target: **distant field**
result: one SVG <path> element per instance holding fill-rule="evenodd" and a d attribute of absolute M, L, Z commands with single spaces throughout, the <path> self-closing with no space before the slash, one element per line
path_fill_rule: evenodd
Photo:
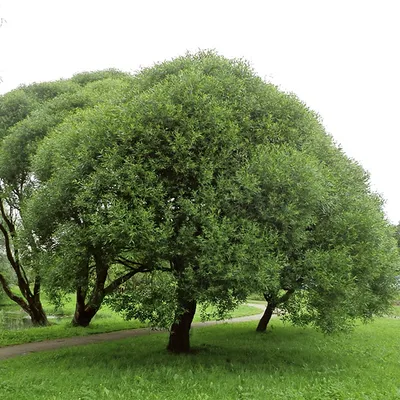
<path fill-rule="evenodd" d="M 167 334 L 163 333 L 119 341 L 29 355 L 0 362 L 0 396 L 2 400 L 55 399 L 59 400 L 122 399 L 175 399 L 260 399 L 285 400 L 289 399 L 320 400 L 328 399 L 337 400 L 394 400 L 400 398 L 400 319 L 390 318 L 380 318 L 371 324 L 358 326 L 353 333 L 346 335 L 326 336 L 311 329 L 294 328 L 277 320 L 272 321 L 271 330 L 265 334 L 258 334 L 254 331 L 256 323 L 229 324 L 197 329 L 192 332 L 192 343 L 197 352 L 191 355 L 170 355 L 165 350 Z"/>

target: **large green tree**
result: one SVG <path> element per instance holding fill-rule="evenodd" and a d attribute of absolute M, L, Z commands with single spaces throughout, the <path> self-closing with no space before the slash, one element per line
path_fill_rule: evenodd
<path fill-rule="evenodd" d="M 63 294 L 76 292 L 76 309 L 71 323 L 78 326 L 87 326 L 100 308 L 105 296 L 111 293 L 138 272 L 144 272 L 148 270 L 145 265 L 130 262 L 126 255 L 115 251 L 113 243 L 99 231 L 95 238 L 91 232 L 92 228 L 81 211 L 81 206 L 70 201 L 77 194 L 76 190 L 80 177 L 92 172 L 96 162 L 101 159 L 101 148 L 107 144 L 107 137 L 96 138 L 92 133 L 98 130 L 103 132 L 96 115 L 116 107 L 123 101 L 126 93 L 130 93 L 131 80 L 128 75 L 112 74 L 112 79 L 103 79 L 105 72 L 74 76 L 73 81 L 86 86 L 79 94 L 92 101 L 73 113 L 65 114 L 58 124 L 52 126 L 52 136 L 59 136 L 60 140 L 54 148 L 51 140 L 44 140 L 41 146 L 49 150 L 42 162 L 42 167 L 35 170 L 35 185 L 39 192 L 29 201 L 30 207 L 26 208 L 27 231 L 31 233 L 33 228 L 38 250 L 30 257 L 43 270 L 47 289 L 53 300 L 62 301 Z M 66 165 L 69 159 L 79 158 L 79 143 L 82 139 L 87 146 L 80 160 L 84 163 Z M 46 181 L 59 167 L 65 168 L 54 185 Z M 89 199 L 95 203 L 89 205 L 96 214 L 99 200 Z M 59 152 L 56 146 L 61 146 L 64 154 L 58 159 Z M 71 142 L 69 133 L 78 137 Z M 40 159 L 43 155 L 43 151 L 35 158 Z M 116 116 L 110 115 L 111 121 Z M 84 130 L 89 129 L 90 133 Z"/>
<path fill-rule="evenodd" d="M 134 77 L 132 83 L 117 99 L 69 116 L 41 143 L 34 160 L 34 170 L 40 186 L 27 206 L 31 229 L 48 250 L 45 258 L 59 260 L 60 288 L 66 285 L 69 270 L 70 282 L 95 282 L 97 297 L 89 302 L 96 308 L 108 292 L 104 273 L 101 281 L 92 278 L 94 271 L 109 271 L 110 267 L 127 268 L 129 277 L 138 272 L 166 275 L 171 293 L 167 296 L 174 312 L 168 349 L 174 352 L 190 351 L 189 330 L 198 303 L 215 304 L 222 313 L 230 310 L 250 293 L 259 290 L 271 297 L 298 299 L 305 307 L 295 307 L 285 302 L 296 323 L 313 322 L 327 330 L 363 314 L 365 310 L 360 304 L 366 297 L 350 295 L 355 278 L 363 286 L 362 274 L 372 274 L 363 293 L 369 293 L 373 284 L 390 285 L 396 255 L 378 202 L 368 189 L 365 174 L 340 152 L 325 133 L 317 117 L 294 96 L 286 94 L 257 77 L 245 61 L 226 59 L 210 52 L 202 52 L 173 60 L 142 71 Z M 329 313 L 328 303 L 336 284 L 337 293 L 345 292 L 344 300 L 334 303 L 339 312 Z M 366 247 L 377 244 L 367 234 L 369 226 L 383 244 L 368 252 Z M 376 301 L 386 302 L 390 291 L 375 290 Z M 351 225 L 352 207 L 366 205 L 352 212 L 360 213 L 359 225 Z M 362 235 L 354 234 L 362 224 L 365 228 Z M 376 260 L 378 264 L 375 276 L 371 267 Z M 43 203 L 47 208 L 47 215 L 40 212 Z M 368 261 L 371 254 L 376 254 L 374 261 Z M 346 197 L 352 201 L 346 209 Z M 154 285 L 165 291 L 165 285 Z M 384 251 L 394 256 L 381 256 Z"/>
<path fill-rule="evenodd" d="M 36 245 L 35 237 L 28 231 L 24 229 L 25 216 L 23 212 L 24 203 L 32 194 L 38 183 L 31 169 L 31 159 L 36 150 L 38 143 L 67 116 L 75 113 L 78 109 L 93 106 L 100 101 L 107 99 L 106 93 L 111 93 L 118 84 L 117 78 L 123 75 L 116 71 L 103 71 L 101 72 L 80 74 L 69 80 L 23 86 L 2 96 L 0 101 L 0 229 L 4 242 L 5 252 L 20 293 L 13 291 L 6 274 L 0 272 L 0 280 L 2 288 L 9 298 L 15 302 L 30 315 L 34 325 L 46 325 L 48 321 L 40 300 L 40 294 L 42 286 L 40 268 L 33 260 L 32 254 L 39 251 Z M 45 206 L 39 212 L 46 214 Z"/>

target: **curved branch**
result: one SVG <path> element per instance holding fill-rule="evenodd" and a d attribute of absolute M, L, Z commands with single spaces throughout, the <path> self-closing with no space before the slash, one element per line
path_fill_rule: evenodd
<path fill-rule="evenodd" d="M 172 269 L 163 267 L 157 266 L 153 266 L 153 267 L 137 262 L 132 261 L 127 259 L 123 257 L 120 257 L 115 260 L 115 262 L 125 266 L 126 267 L 137 272 L 149 272 L 154 271 L 171 272 L 171 270 Z"/>
<path fill-rule="evenodd" d="M 287 301 L 291 296 L 294 293 L 295 289 L 288 289 L 287 292 L 278 299 L 277 300 L 276 305 L 278 305 Z"/>
<path fill-rule="evenodd" d="M 110 294 L 115 290 L 122 284 L 129 280 L 132 277 L 139 271 L 131 271 L 123 275 L 116 279 L 107 286 L 104 290 L 104 295 L 106 295 Z"/>
<path fill-rule="evenodd" d="M 16 303 L 25 311 L 29 314 L 30 312 L 29 305 L 20 297 L 14 294 L 9 287 L 7 282 L 5 278 L 1 273 L 0 276 L 0 282 L 4 291 L 9 298 Z"/>
<path fill-rule="evenodd" d="M 9 235 L 9 233 L 7 230 L 4 226 L 4 225 L 0 223 L 0 230 L 3 234 L 4 238 L 6 253 L 8 259 L 14 270 L 16 270 L 18 267 L 15 259 L 13 253 L 12 255 L 11 246 Z"/>
<path fill-rule="evenodd" d="M 6 213 L 4 207 L 3 201 L 1 198 L 0 203 L 0 209 L 1 215 L 6 224 L 11 235 L 12 235 L 15 233 L 15 229 L 14 225 L 9 218 Z"/>
<path fill-rule="evenodd" d="M 17 257 L 15 249 L 14 251 L 14 255 L 11 248 L 11 244 L 10 240 L 9 233 L 2 223 L 0 223 L 0 230 L 3 234 L 6 251 L 7 258 L 11 265 L 17 277 L 18 281 L 18 285 L 23 295 L 27 300 L 32 294 L 29 285 L 29 281 L 25 272 L 25 271 L 20 264 Z"/>

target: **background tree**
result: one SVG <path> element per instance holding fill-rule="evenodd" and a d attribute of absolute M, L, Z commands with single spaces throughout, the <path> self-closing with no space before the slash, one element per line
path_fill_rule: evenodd
<path fill-rule="evenodd" d="M 337 150 L 333 151 L 326 149 L 320 153 L 321 162 L 325 164 L 328 173 L 325 177 L 327 202 L 321 203 L 322 207 L 316 208 L 313 219 L 309 225 L 297 226 L 290 223 L 290 231 L 281 230 L 279 237 L 283 240 L 281 246 L 286 255 L 285 264 L 274 284 L 266 283 L 263 293 L 268 303 L 266 311 L 256 330 L 264 331 L 275 308 L 279 307 L 280 311 L 285 313 L 287 318 L 298 324 L 313 324 L 327 332 L 349 328 L 356 318 L 369 319 L 374 315 L 387 312 L 392 297 L 394 293 L 393 274 L 398 264 L 398 253 L 393 239 L 391 226 L 384 218 L 381 199 L 369 191 L 367 175 L 360 166 Z M 293 196 L 290 201 L 291 207 L 299 213 L 302 205 Z M 291 182 L 281 180 L 282 192 L 286 194 Z M 302 238 L 301 242 L 293 240 L 294 234 Z"/>
<path fill-rule="evenodd" d="M 102 147 L 107 145 L 109 131 L 115 123 L 116 114 L 111 113 L 113 108 L 117 110 L 121 101 L 120 97 L 130 92 L 131 83 L 129 77 L 124 77 L 119 84 L 115 80 L 109 81 L 110 85 L 95 93 L 99 99 L 96 106 L 83 109 L 66 117 L 61 124 L 54 128 L 51 137 L 43 142 L 41 152 L 36 158 L 36 175 L 40 189 L 31 201 L 28 214 L 40 247 L 44 250 L 37 254 L 36 262 L 46 270 L 47 284 L 54 299 L 75 290 L 77 300 L 75 313 L 72 321 L 74 325 L 87 326 L 101 306 L 104 298 L 137 273 L 147 271 L 148 267 L 144 264 L 130 261 L 130 256 L 126 249 L 125 238 L 122 242 L 124 232 L 120 230 L 115 218 L 123 218 L 123 215 L 114 215 L 114 230 L 116 241 L 112 241 L 112 234 L 93 222 L 101 219 L 102 213 L 106 214 L 110 204 L 101 202 L 101 197 L 94 194 L 92 198 L 85 197 L 85 190 L 79 190 L 81 176 L 93 173 L 96 164 L 102 157 Z M 91 220 L 86 217 L 86 207 L 92 211 Z M 109 126 L 99 119 L 99 115 L 103 118 L 108 118 Z M 56 181 L 51 177 L 58 173 Z M 95 190 L 102 191 L 102 185 Z M 45 215 L 41 210 L 46 207 Z M 117 213 L 117 208 L 113 208 L 113 212 Z M 123 242 L 121 251 L 119 245 Z M 74 163 L 75 156 L 78 163 Z"/>
<path fill-rule="evenodd" d="M 37 144 L 56 126 L 68 115 L 75 113 L 77 109 L 94 105 L 100 99 L 104 99 L 107 87 L 104 79 L 121 74 L 116 71 L 105 71 L 92 74 L 83 74 L 76 76 L 69 81 L 62 81 L 24 86 L 1 97 L 0 106 L 0 201 L 1 221 L 0 225 L 7 257 L 17 282 L 21 294 L 14 293 L 5 274 L 0 274 L 0 281 L 3 289 L 9 298 L 15 302 L 29 314 L 34 325 L 46 325 L 48 321 L 40 301 L 41 281 L 40 269 L 32 261 L 32 253 L 38 250 L 34 238 L 28 231 L 24 230 L 24 216 L 22 210 L 24 202 L 31 194 L 37 184 L 37 180 L 30 170 L 31 158 L 36 150 Z M 102 80 L 101 84 L 93 83 L 97 80 Z M 46 212 L 44 207 L 40 212 Z"/>
<path fill-rule="evenodd" d="M 1 200 L 0 204 L 1 218 L 0 228 L 4 242 L 5 251 L 12 270 L 14 272 L 21 295 L 14 293 L 5 274 L 0 274 L 0 281 L 3 289 L 7 296 L 16 303 L 31 316 L 34 325 L 47 325 L 47 319 L 40 301 L 40 276 L 32 271 L 32 274 L 22 265 L 18 243 L 17 234 L 18 227 L 21 223 L 20 210 L 20 203 L 25 192 L 25 186 L 31 186 L 30 178 L 26 172 L 25 165 L 20 168 L 20 164 L 27 164 L 27 148 L 21 148 L 20 143 L 11 143 L 17 138 L 25 137 L 23 133 L 18 135 L 18 123 L 24 120 L 42 104 L 63 92 L 63 84 L 45 84 L 41 85 L 33 85 L 29 87 L 22 87 L 1 97 L 0 106 L 0 136 L 1 140 L 0 157 L 0 186 Z M 13 130 L 17 130 L 14 136 Z M 33 282 L 33 288 L 29 285 Z"/>

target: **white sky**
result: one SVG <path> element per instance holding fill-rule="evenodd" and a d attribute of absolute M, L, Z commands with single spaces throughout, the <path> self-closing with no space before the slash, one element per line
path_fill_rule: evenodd
<path fill-rule="evenodd" d="M 0 0 L 0 16 L 8 21 L 0 29 L 0 93 L 5 93 L 21 84 L 67 78 L 77 72 L 102 69 L 112 67 L 132 72 L 143 66 L 184 54 L 187 50 L 214 49 L 226 57 L 243 57 L 250 61 L 258 74 L 285 90 L 294 92 L 322 117 L 328 131 L 350 156 L 359 161 L 371 174 L 372 187 L 387 199 L 386 210 L 388 218 L 396 224 L 400 219 L 400 190 L 395 160 L 400 146 L 399 110 L 400 76 L 400 0 L 394 0 L 201 0 L 67 0 Z"/>

